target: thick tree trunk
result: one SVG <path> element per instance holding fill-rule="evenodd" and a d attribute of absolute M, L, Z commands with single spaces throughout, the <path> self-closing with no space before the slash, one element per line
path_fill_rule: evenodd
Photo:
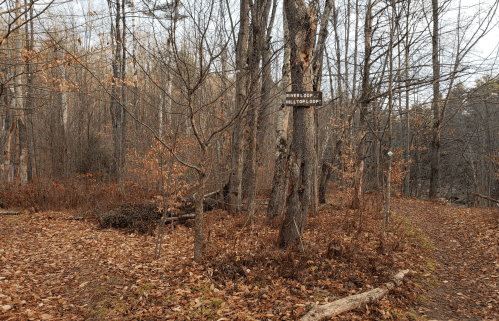
<path fill-rule="evenodd" d="M 440 106 L 440 67 L 438 53 L 439 55 L 439 27 L 438 0 L 432 0 L 432 13 L 433 23 L 432 46 L 433 83 L 433 100 L 432 104 L 433 116 L 432 139 L 431 144 L 431 160 L 430 181 L 429 198 L 434 199 L 439 197 L 440 181 L 440 158 L 441 142 L 440 129 L 441 125 Z"/>
<path fill-rule="evenodd" d="M 315 149 L 315 125 L 314 108 L 306 107 L 294 107 L 293 114 L 293 139 L 290 154 L 288 158 L 288 169 L 290 173 L 290 194 L 287 201 L 285 218 L 279 236 L 278 243 L 280 247 L 287 247 L 300 241 L 305 225 L 308 210 L 311 203 L 311 199 L 314 195 L 314 188 L 313 175 L 317 165 L 317 155 Z M 311 91 L 313 87 L 313 77 L 311 65 L 316 27 L 316 22 L 311 8 L 306 5 L 304 0 L 287 0 L 284 4 L 289 25 L 290 35 L 291 54 L 290 58 L 291 64 L 291 77 L 293 90 L 300 91 Z"/>

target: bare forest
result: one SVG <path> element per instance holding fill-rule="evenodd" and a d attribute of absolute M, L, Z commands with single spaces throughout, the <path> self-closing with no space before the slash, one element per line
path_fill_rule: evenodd
<path fill-rule="evenodd" d="M 499 310 L 499 175 L 499 1 L 479 0 L 0 0 L 0 320 L 97 320 L 120 319 L 147 320 L 429 320 L 498 320 Z"/>

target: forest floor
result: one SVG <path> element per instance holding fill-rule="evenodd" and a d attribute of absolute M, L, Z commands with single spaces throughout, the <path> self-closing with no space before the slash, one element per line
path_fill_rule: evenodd
<path fill-rule="evenodd" d="M 154 259 L 156 237 L 131 233 L 124 230 L 100 229 L 94 219 L 74 220 L 71 212 L 22 213 L 18 215 L 0 215 L 0 320 L 104 320 L 115 319 L 146 320 L 296 320 L 312 304 L 323 303 L 366 291 L 382 284 L 402 269 L 412 270 L 401 287 L 397 288 L 379 303 L 365 306 L 335 318 L 341 320 L 498 320 L 499 247 L 498 210 L 461 208 L 413 199 L 394 199 L 392 220 L 385 237 L 380 233 L 382 225 L 380 199 L 375 196 L 366 197 L 362 210 L 348 210 L 345 205 L 346 195 L 338 194 L 322 207 L 318 216 L 309 218 L 302 242 L 297 248 L 283 251 L 274 246 L 281 221 L 265 224 L 263 204 L 252 226 L 244 217 L 228 217 L 225 211 L 215 210 L 205 214 L 206 230 L 205 264 L 195 264 L 192 258 L 193 230 L 189 223 L 166 229 L 160 258 Z"/>
<path fill-rule="evenodd" d="M 412 199 L 404 199 L 394 202 L 393 211 L 404 215 L 411 223 L 420 228 L 434 248 L 430 256 L 433 260 L 434 271 L 429 275 L 427 284 L 431 284 L 419 306 L 415 308 L 418 314 L 432 320 L 499 320 L 499 213 L 498 209 L 476 208 L 465 208 L 443 205 Z"/>

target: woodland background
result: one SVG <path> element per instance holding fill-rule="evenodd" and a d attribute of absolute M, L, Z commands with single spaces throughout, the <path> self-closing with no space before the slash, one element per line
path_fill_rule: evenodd
<path fill-rule="evenodd" d="M 1 173 L 3 206 L 76 209 L 85 204 L 87 213 L 105 213 L 127 198 L 146 199 L 159 195 L 159 206 L 171 216 L 190 200 L 197 211 L 196 227 L 201 229 L 204 194 L 234 215 L 244 210 L 250 221 L 268 199 L 267 216 L 270 220 L 284 213 L 294 221 L 293 207 L 302 211 L 294 236 L 281 238 L 281 245 L 298 242 L 309 208 L 315 214 L 328 189 L 347 191 L 351 195 L 350 208 L 358 208 L 362 193 L 382 192 L 385 216 L 388 221 L 390 194 L 447 199 L 462 205 L 491 206 L 492 202 L 472 196 L 472 192 L 498 199 L 498 116 L 497 45 L 483 46 L 497 26 L 497 2 L 470 4 L 459 1 L 364 1 L 358 0 L 295 2 L 301 13 L 276 0 L 206 1 L 49 1 L 0 1 L 0 32 Z M 316 108 L 293 108 L 284 106 L 284 92 L 291 90 L 323 90 L 324 105 Z M 302 155 L 298 161 L 307 173 L 295 171 L 293 155 Z M 309 32 L 297 50 L 298 29 Z M 303 155 L 294 150 L 305 136 Z M 306 202 L 297 197 L 303 186 Z M 300 127 L 304 118 L 309 124 Z"/>
<path fill-rule="evenodd" d="M 106 1 L 0 0 L 0 320 L 107 319 L 297 320 L 310 310 L 383 287 L 399 272 L 408 273 L 403 283 L 370 301 L 363 301 L 335 320 L 426 319 L 497 320 L 499 263 L 498 258 L 498 185 L 499 145 L 497 1 L 389 0 L 235 0 L 110 0 Z M 324 104 L 319 107 L 285 107 L 286 91 L 323 91 Z"/>

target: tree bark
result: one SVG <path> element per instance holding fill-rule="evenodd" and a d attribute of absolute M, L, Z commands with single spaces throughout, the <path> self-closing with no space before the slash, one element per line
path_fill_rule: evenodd
<path fill-rule="evenodd" d="M 398 21 L 396 21 L 396 12 L 395 14 L 396 7 L 394 2 L 392 0 L 391 7 L 390 34 L 390 41 L 388 50 L 389 60 L 389 85 L 388 92 L 388 130 L 386 134 L 387 140 L 388 157 L 386 161 L 387 165 L 384 189 L 384 209 L 383 232 L 384 236 L 389 222 L 390 213 L 391 187 L 391 177 L 392 157 L 393 153 L 391 152 L 392 144 L 392 136 L 393 128 L 392 121 L 393 99 L 394 101 L 393 92 L 393 59 L 394 35 L 397 24 L 398 26 Z"/>
<path fill-rule="evenodd" d="M 366 144 L 365 140 L 368 112 L 370 101 L 371 92 L 370 79 L 371 51 L 372 23 L 373 19 L 372 14 L 372 3 L 369 1 L 366 8 L 364 32 L 365 36 L 364 43 L 364 56 L 361 95 L 359 104 L 360 110 L 359 131 L 357 140 L 356 157 L 356 171 L 354 177 L 354 189 L 350 206 L 351 209 L 356 209 L 360 207 L 360 198 L 362 194 L 363 186 L 363 179 L 365 162 Z"/>
<path fill-rule="evenodd" d="M 126 141 L 126 115 L 124 107 L 125 101 L 125 68 L 126 64 L 125 53 L 125 38 L 126 28 L 125 23 L 124 0 L 121 1 L 117 0 L 115 6 L 116 12 L 115 21 L 111 28 L 111 39 L 114 46 L 112 65 L 113 81 L 111 91 L 111 103 L 110 110 L 112 121 L 114 144 L 114 170 L 115 178 L 120 182 L 123 178 L 123 172 L 125 163 Z M 108 0 L 110 10 L 112 10 L 112 3 Z"/>
<path fill-rule="evenodd" d="M 276 132 L 276 154 L 274 172 L 272 187 L 267 210 L 267 219 L 271 220 L 280 215 L 284 212 L 286 201 L 286 194 L 288 181 L 287 178 L 287 164 L 286 164 L 288 148 L 288 144 L 287 139 L 288 131 L 289 107 L 285 106 L 286 95 L 286 91 L 290 91 L 290 56 L 289 31 L 288 22 L 285 9 L 283 10 L 284 53 L 283 57 L 282 78 L 281 82 L 282 84 L 281 105 L 278 110 Z"/>
<path fill-rule="evenodd" d="M 405 127 L 406 131 L 405 152 L 405 166 L 406 174 L 404 178 L 404 195 L 410 196 L 411 192 L 410 188 L 411 166 L 410 162 L 411 146 L 410 117 L 409 113 L 410 109 L 410 100 L 409 96 L 410 90 L 409 71 L 410 55 L 409 57 L 410 50 L 409 31 L 409 17 L 411 0 L 408 0 L 407 3 L 406 31 L 405 52 L 405 87 L 406 85 L 405 94 Z"/>
<path fill-rule="evenodd" d="M 195 218 L 194 227 L 195 231 L 194 246 L 194 260 L 199 263 L 203 260 L 203 245 L 204 241 L 203 222 L 203 215 L 204 211 L 203 206 L 205 189 L 206 179 L 206 173 L 202 170 L 197 172 L 198 178 L 198 185 L 195 206 Z"/>
<path fill-rule="evenodd" d="M 316 169 L 317 157 L 315 146 L 315 125 L 314 108 L 300 107 L 293 107 L 293 139 L 290 154 L 288 158 L 288 169 L 290 173 L 290 194 L 287 200 L 285 218 L 279 236 L 278 243 L 280 247 L 287 247 L 294 244 L 301 239 L 312 197 L 314 197 L 314 189 L 313 174 Z M 316 28 L 316 24 L 313 9 L 307 6 L 304 0 L 286 0 L 284 4 L 289 25 L 291 52 L 290 58 L 291 66 L 291 77 L 293 90 L 300 91 L 311 91 L 313 87 L 313 77 L 311 65 Z"/>
<path fill-rule="evenodd" d="M 326 2 L 324 11 L 322 15 L 320 25 L 321 27 L 319 33 L 313 61 L 314 83 L 314 91 L 320 91 L 322 81 L 323 61 L 323 57 L 325 49 L 325 43 L 328 36 L 328 25 L 331 11 L 336 12 L 334 0 L 328 0 Z M 314 197 L 317 201 L 317 205 L 325 203 L 325 196 L 327 184 L 330 176 L 330 166 L 326 163 L 325 154 L 324 152 L 318 159 L 321 168 L 317 167 L 316 188 L 316 196 Z M 316 122 L 316 129 L 318 129 L 318 119 Z M 328 148 L 326 142 L 324 150 Z M 320 177 L 318 176 L 320 171 Z M 317 119 L 317 114 L 315 116 Z"/>
<path fill-rule="evenodd" d="M 251 9 L 251 20 L 252 38 L 251 45 L 248 49 L 249 55 L 249 78 L 250 86 L 248 95 L 249 97 L 248 122 L 250 126 L 250 130 L 248 140 L 248 155 L 247 180 L 248 204 L 248 216 L 252 223 L 256 207 L 256 183 L 257 179 L 256 175 L 257 169 L 257 137 L 260 106 L 259 102 L 260 91 L 257 90 L 259 82 L 259 67 L 263 42 L 262 33 L 263 24 L 262 20 L 268 18 L 261 15 L 269 12 L 260 1 L 255 1 L 255 5 Z M 270 6 L 270 1 L 266 1 L 269 8 Z"/>
<path fill-rule="evenodd" d="M 232 135 L 231 154 L 231 164 L 229 203 L 229 213 L 233 215 L 240 213 L 242 206 L 242 187 L 244 147 L 244 137 L 243 133 L 244 127 L 244 118 L 242 115 L 236 121 Z M 244 110 L 247 103 L 246 82 L 247 65 L 246 67 L 249 27 L 249 0 L 240 0 L 240 17 L 238 39 L 236 51 L 236 108 L 240 110 Z"/>
<path fill-rule="evenodd" d="M 439 198 L 440 180 L 440 160 L 441 140 L 440 129 L 441 125 L 440 108 L 440 78 L 439 49 L 439 19 L 438 8 L 439 10 L 438 0 L 432 0 L 432 15 L 433 23 L 432 46 L 433 83 L 433 100 L 432 104 L 433 118 L 432 136 L 431 147 L 431 160 L 430 181 L 429 198 L 434 199 Z"/>
<path fill-rule="evenodd" d="M 262 25 L 262 34 L 265 30 L 265 35 L 262 35 L 263 39 L 261 51 L 261 104 L 259 108 L 258 133 L 257 142 L 258 146 L 270 146 L 274 136 L 270 129 L 271 120 L 274 112 L 273 108 L 275 100 L 272 96 L 272 93 L 275 92 L 274 87 L 274 83 L 272 79 L 272 61 L 271 42 L 273 27 L 275 19 L 277 6 L 277 0 L 268 0 L 263 14 Z M 261 151 L 264 152 L 268 152 L 267 147 Z M 267 159 L 262 157 L 262 161 Z M 263 163 L 260 161 L 259 165 Z M 270 10 L 272 6 L 272 12 Z"/>
<path fill-rule="evenodd" d="M 34 147 L 33 124 L 32 99 L 33 93 L 33 74 L 30 59 L 25 60 L 27 77 L 26 82 L 27 86 L 26 91 L 26 105 L 24 113 L 26 128 L 27 153 L 26 166 L 26 177 L 27 181 L 31 181 L 34 177 Z M 30 7 L 29 14 L 29 24 L 26 24 L 26 47 L 29 51 L 33 50 L 34 39 L 33 18 L 33 6 Z M 27 0 L 25 0 L 25 4 L 27 4 Z"/>
<path fill-rule="evenodd" d="M 22 85 L 23 63 L 21 55 L 21 51 L 23 40 L 21 32 L 22 22 L 20 9 L 19 8 L 16 12 L 17 19 L 16 24 L 17 29 L 14 34 L 15 38 L 14 43 L 15 47 L 14 54 L 14 92 L 15 105 L 13 106 L 15 110 L 20 111 L 24 109 L 24 103 Z M 23 158 L 26 151 L 22 146 L 20 138 L 22 129 L 18 126 L 19 144 L 19 165 L 23 165 Z M 19 172 L 21 179 L 21 183 L 25 183 L 27 174 L 25 171 L 27 167 L 19 166 Z M 13 169 L 14 162 L 11 166 L 8 182 L 13 182 Z M 16 7 L 21 8 L 21 0 L 16 0 Z M 16 111 L 16 119 L 12 120 L 15 122 L 19 122 L 18 113 Z"/>

